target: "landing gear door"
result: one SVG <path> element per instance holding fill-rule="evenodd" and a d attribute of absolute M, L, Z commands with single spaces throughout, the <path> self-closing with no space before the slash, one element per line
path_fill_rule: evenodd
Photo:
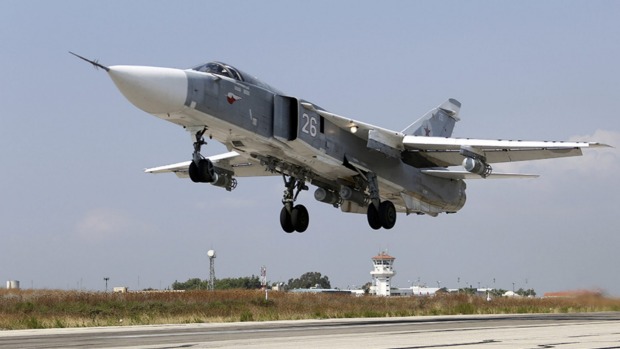
<path fill-rule="evenodd" d="M 281 141 L 291 141 L 297 139 L 298 116 L 299 112 L 298 107 L 298 101 L 296 98 L 287 96 L 275 95 L 274 100 L 274 111 L 273 134 L 275 138 Z"/>

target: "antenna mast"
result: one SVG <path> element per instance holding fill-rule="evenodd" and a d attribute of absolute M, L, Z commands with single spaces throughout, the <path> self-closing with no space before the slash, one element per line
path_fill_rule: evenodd
<path fill-rule="evenodd" d="M 214 290 L 215 282 L 215 270 L 214 261 L 216 257 L 216 254 L 214 250 L 209 250 L 207 253 L 209 260 L 210 264 L 209 277 L 208 289 L 212 291 Z"/>

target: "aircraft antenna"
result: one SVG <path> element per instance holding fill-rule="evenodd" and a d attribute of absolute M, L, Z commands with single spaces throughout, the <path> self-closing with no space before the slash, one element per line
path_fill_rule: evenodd
<path fill-rule="evenodd" d="M 91 60 L 77 54 L 70 51 L 69 52 L 70 54 L 75 56 L 91 64 L 97 69 L 101 68 L 107 72 L 109 72 L 110 68 L 104 65 L 100 64 L 98 60 Z"/>

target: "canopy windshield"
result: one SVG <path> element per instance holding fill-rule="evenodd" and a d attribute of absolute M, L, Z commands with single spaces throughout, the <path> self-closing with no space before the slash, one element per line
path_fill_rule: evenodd
<path fill-rule="evenodd" d="M 221 62 L 208 62 L 210 63 L 203 64 L 191 69 L 193 70 L 201 72 L 209 73 L 230 78 L 238 81 L 245 82 L 262 87 L 275 93 L 282 94 L 281 92 L 267 84 L 254 77 L 235 68 L 231 66 Z"/>
<path fill-rule="evenodd" d="M 217 75 L 225 76 L 240 81 L 244 81 L 243 77 L 236 69 L 232 67 L 219 62 L 210 62 L 191 69 L 202 72 L 211 73 Z"/>

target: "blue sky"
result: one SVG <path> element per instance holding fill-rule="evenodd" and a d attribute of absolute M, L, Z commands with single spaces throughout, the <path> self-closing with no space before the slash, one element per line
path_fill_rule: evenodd
<path fill-rule="evenodd" d="M 278 218 L 283 187 L 280 178 L 241 179 L 233 193 L 211 186 L 198 186 L 170 175 L 146 175 L 142 169 L 190 159 L 191 140 L 182 129 L 140 111 L 123 98 L 106 74 L 67 54 L 70 50 L 108 65 L 131 64 L 187 68 L 213 59 L 227 62 L 292 95 L 307 99 L 336 113 L 400 131 L 446 98 L 456 98 L 464 104 L 453 135 L 463 137 L 541 140 L 592 140 L 620 147 L 620 123 L 616 105 L 620 97 L 620 26 L 617 22 L 620 3 L 613 1 L 408 1 L 383 3 L 366 1 L 262 2 L 186 1 L 0 1 L 0 107 L 0 155 L 3 165 L 0 183 L 0 280 L 19 279 L 24 287 L 104 289 L 103 277 L 110 277 L 110 285 L 134 288 L 161 287 L 193 277 L 208 278 L 207 249 L 217 250 L 216 277 L 256 276 L 264 264 L 270 281 L 286 281 L 310 270 L 328 275 L 333 285 L 344 288 L 370 281 L 371 257 L 384 249 L 396 257 L 394 285 L 403 286 L 416 281 L 453 287 L 471 285 L 533 288 L 540 292 L 596 287 L 620 297 L 618 265 L 620 190 L 616 179 L 620 166 L 618 148 L 588 151 L 584 157 L 507 165 L 504 169 L 542 174 L 537 180 L 468 181 L 468 203 L 458 214 L 426 217 L 400 215 L 394 230 L 370 231 L 365 216 L 346 214 L 314 200 L 311 191 L 302 193 L 299 200 L 310 210 L 311 220 L 307 233 L 288 235 L 280 230 Z M 211 141 L 205 153 L 216 154 L 225 149 Z"/>

